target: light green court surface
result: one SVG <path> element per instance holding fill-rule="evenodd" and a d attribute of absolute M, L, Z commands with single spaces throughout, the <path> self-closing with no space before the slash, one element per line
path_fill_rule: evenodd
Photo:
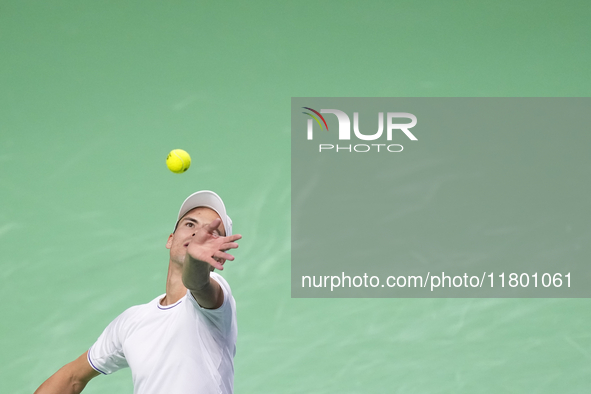
<path fill-rule="evenodd" d="M 238 303 L 239 332 L 235 382 L 236 393 L 583 393 L 591 391 L 591 301 L 582 299 L 290 299 L 290 97 L 501 97 L 590 96 L 590 6 L 588 1 L 499 1 L 491 2 L 444 1 L 440 2 L 386 1 L 222 2 L 1 2 L 0 7 L 0 241 L 2 316 L 0 327 L 0 393 L 28 394 L 60 367 L 86 351 L 110 321 L 129 306 L 149 301 L 164 291 L 168 257 L 164 246 L 181 201 L 196 189 L 214 189 L 225 199 L 237 233 L 244 235 L 235 259 L 224 271 Z M 84 393 L 132 393 L 131 372 L 127 370 L 93 379 Z M 178 147 L 192 154 L 192 167 L 186 174 L 171 174 L 164 164 L 167 153 Z M 590 234 L 571 229 L 575 237 L 588 246 Z M 550 181 L 570 174 L 551 174 Z"/>

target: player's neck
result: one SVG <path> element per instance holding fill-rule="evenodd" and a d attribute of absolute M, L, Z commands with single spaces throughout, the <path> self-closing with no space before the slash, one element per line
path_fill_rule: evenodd
<path fill-rule="evenodd" d="M 186 295 L 187 289 L 184 285 L 182 281 L 182 267 L 180 267 L 176 264 L 170 261 L 169 265 L 167 278 L 166 285 L 166 296 L 160 301 L 163 306 L 174 304 Z"/>

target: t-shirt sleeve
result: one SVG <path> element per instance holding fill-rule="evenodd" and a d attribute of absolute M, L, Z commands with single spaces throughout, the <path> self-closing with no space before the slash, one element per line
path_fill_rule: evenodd
<path fill-rule="evenodd" d="M 128 366 L 123 350 L 124 323 L 134 308 L 130 308 L 113 320 L 105 329 L 91 348 L 89 349 L 87 358 L 92 368 L 101 373 L 106 375 Z"/>
<path fill-rule="evenodd" d="M 223 304 L 218 309 L 209 309 L 201 307 L 188 289 L 188 297 L 200 314 L 206 318 L 210 322 L 222 333 L 226 336 L 231 330 L 233 325 L 235 325 L 235 301 L 232 295 L 230 287 L 226 280 L 220 275 L 214 272 L 211 273 L 211 278 L 217 281 L 221 286 L 224 296 Z"/>

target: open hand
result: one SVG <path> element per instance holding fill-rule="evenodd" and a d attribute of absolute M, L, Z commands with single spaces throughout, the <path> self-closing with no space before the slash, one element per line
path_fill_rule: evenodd
<path fill-rule="evenodd" d="M 223 265 L 226 260 L 234 261 L 234 256 L 225 252 L 228 250 L 238 248 L 238 244 L 234 242 L 242 238 L 241 234 L 236 234 L 226 237 L 218 235 L 216 231 L 222 220 L 216 217 L 209 225 L 199 228 L 193 236 L 187 248 L 187 256 L 198 261 L 204 262 L 219 270 L 223 270 Z"/>

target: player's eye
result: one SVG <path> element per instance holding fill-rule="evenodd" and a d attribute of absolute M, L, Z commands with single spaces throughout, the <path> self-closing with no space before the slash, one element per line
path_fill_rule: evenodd
<path fill-rule="evenodd" d="M 190 227 L 194 227 L 194 223 L 190 222 L 188 222 L 187 221 L 186 226 Z"/>

